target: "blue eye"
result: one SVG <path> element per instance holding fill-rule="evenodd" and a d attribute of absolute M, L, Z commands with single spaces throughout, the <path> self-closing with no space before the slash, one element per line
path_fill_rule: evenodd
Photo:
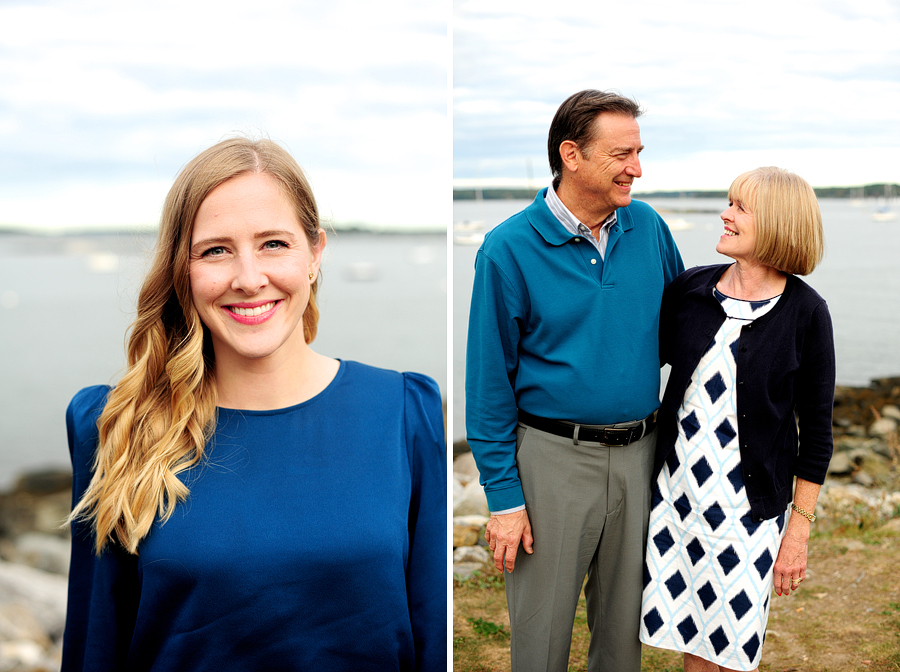
<path fill-rule="evenodd" d="M 284 241 L 276 240 L 267 241 L 263 244 L 264 249 L 276 249 L 285 248 L 289 246 Z"/>
<path fill-rule="evenodd" d="M 201 254 L 201 257 L 216 256 L 220 256 L 225 253 L 225 248 L 220 246 L 216 246 L 210 248 Z"/>

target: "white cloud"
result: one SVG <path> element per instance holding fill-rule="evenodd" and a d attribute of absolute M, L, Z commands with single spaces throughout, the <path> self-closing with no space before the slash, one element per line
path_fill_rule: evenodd
<path fill-rule="evenodd" d="M 752 3 L 734 0 L 668 2 L 657 0 L 615 5 L 579 2 L 549 7 L 544 3 L 526 3 L 523 9 L 505 0 L 465 0 L 454 4 L 454 176 L 520 178 L 525 157 L 544 169 L 546 131 L 557 107 L 567 95 L 584 88 L 612 89 L 638 99 L 648 110 L 641 123 L 649 161 L 677 167 L 657 174 L 681 178 L 708 164 L 710 157 L 758 150 L 769 156 L 788 159 L 816 151 L 831 158 L 815 168 L 823 183 L 835 184 L 848 178 L 900 181 L 900 133 L 895 114 L 900 107 L 900 5 L 883 0 L 863 5 L 843 0 L 762 0 Z"/>
<path fill-rule="evenodd" d="M 275 0 L 257 0 L 251 3 L 169 0 L 141 5 L 116 4 L 110 0 L 53 0 L 40 4 L 0 4 L 0 151 L 0 222 L 29 223 L 55 207 L 47 198 L 67 201 L 52 219 L 61 225 L 88 220 L 143 223 L 148 209 L 142 203 L 158 196 L 154 190 L 140 191 L 157 180 L 170 183 L 181 166 L 200 150 L 234 132 L 267 136 L 288 146 L 316 183 L 319 175 L 334 219 L 384 223 L 449 220 L 449 205 L 410 211 L 423 203 L 441 204 L 451 166 L 447 98 L 448 42 L 446 25 L 448 4 L 411 0 L 365 3 L 348 0 L 317 4 Z M 102 208 L 71 193 L 75 180 L 85 193 L 108 196 Z M 26 207 L 25 193 L 42 193 L 40 206 Z M 397 189 L 392 210 L 381 205 L 390 189 Z"/>

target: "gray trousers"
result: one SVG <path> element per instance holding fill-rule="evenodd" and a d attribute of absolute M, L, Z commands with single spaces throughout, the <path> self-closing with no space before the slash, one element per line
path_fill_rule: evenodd
<path fill-rule="evenodd" d="M 517 438 L 517 464 L 534 538 L 534 554 L 528 555 L 520 547 L 513 572 L 504 574 L 511 625 L 511 660 L 513 672 L 567 671 L 575 611 L 583 585 L 586 599 L 587 619 L 591 634 L 588 657 L 588 672 L 640 672 L 639 620 L 643 585 L 643 569 L 650 501 L 650 482 L 657 431 L 625 447 L 612 447 L 560 437 L 519 424 Z"/>

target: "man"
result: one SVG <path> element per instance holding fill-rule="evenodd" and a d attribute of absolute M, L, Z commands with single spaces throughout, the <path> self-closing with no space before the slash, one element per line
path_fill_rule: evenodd
<path fill-rule="evenodd" d="M 532 205 L 490 231 L 477 255 L 467 347 L 467 437 L 477 463 L 492 514 L 485 533 L 499 570 L 504 568 L 512 634 L 512 670 L 566 670 L 577 599 L 584 584 L 591 637 L 588 667 L 589 671 L 636 672 L 640 669 L 639 617 L 655 435 L 655 412 L 659 405 L 658 317 L 663 289 L 684 267 L 667 225 L 647 204 L 631 201 L 632 182 L 642 174 L 638 155 L 643 150 L 637 118 L 643 112 L 633 100 L 614 94 L 587 89 L 563 102 L 551 124 L 547 146 L 554 184 L 538 194 Z"/>

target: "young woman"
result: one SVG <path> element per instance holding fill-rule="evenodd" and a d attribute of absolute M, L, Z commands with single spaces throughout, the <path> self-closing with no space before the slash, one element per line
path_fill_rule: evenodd
<path fill-rule="evenodd" d="M 179 175 L 166 200 L 155 259 L 142 288 L 128 347 L 128 371 L 114 388 L 94 386 L 77 393 L 66 415 L 74 472 L 73 544 L 62 670 L 383 670 L 446 670 L 446 470 L 442 412 L 438 389 L 431 379 L 328 358 L 310 349 L 319 316 L 315 300 L 325 239 L 311 190 L 299 165 L 276 143 L 238 139 L 223 141 L 194 158 Z"/>

